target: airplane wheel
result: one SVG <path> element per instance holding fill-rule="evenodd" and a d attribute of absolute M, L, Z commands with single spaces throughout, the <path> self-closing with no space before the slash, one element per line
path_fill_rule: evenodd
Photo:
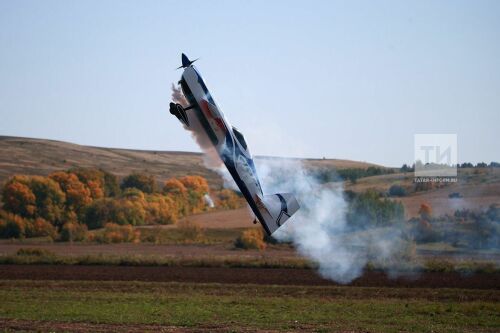
<path fill-rule="evenodd" d="M 175 104 L 177 105 L 175 106 L 177 110 L 178 113 L 180 114 L 184 114 L 184 110 L 185 111 L 183 107 L 179 104 Z"/>
<path fill-rule="evenodd" d="M 175 115 L 177 111 L 177 106 L 178 104 L 171 102 L 169 106 L 170 113 L 173 115 Z"/>

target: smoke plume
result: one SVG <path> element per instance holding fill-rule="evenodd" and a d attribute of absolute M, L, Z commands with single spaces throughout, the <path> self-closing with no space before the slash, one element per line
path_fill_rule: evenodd
<path fill-rule="evenodd" d="M 273 236 L 282 241 L 292 241 L 301 255 L 306 257 L 317 263 L 320 273 L 323 277 L 343 283 L 347 283 L 360 276 L 368 261 L 383 263 L 389 261 L 403 249 L 404 243 L 401 237 L 401 231 L 396 228 L 377 228 L 365 230 L 354 230 L 347 225 L 346 220 L 347 203 L 343 196 L 343 189 L 340 183 L 326 185 L 320 183 L 305 169 L 300 161 L 291 159 L 261 158 L 256 160 L 256 166 L 265 194 L 285 192 L 294 193 L 301 206 L 300 210 L 281 228 Z"/>
<path fill-rule="evenodd" d="M 343 283 L 347 283 L 361 275 L 363 269 L 368 261 L 387 261 L 402 248 L 402 243 L 399 230 L 393 229 L 373 229 L 361 231 L 356 231 L 348 228 L 346 221 L 346 214 L 347 204 L 343 197 L 343 189 L 340 183 L 334 186 L 321 184 L 309 173 L 298 160 L 271 158 L 260 158 L 255 161 L 259 177 L 265 194 L 288 192 L 292 193 L 296 196 L 301 208 L 274 236 L 280 241 L 292 241 L 301 255 L 305 256 L 318 264 L 320 274 L 324 277 Z M 232 178 L 196 119 L 192 116 L 189 128 L 185 126 L 204 153 L 204 163 L 206 167 L 217 172 L 224 180 L 224 186 L 231 189 L 238 190 Z M 189 105 L 180 89 L 172 84 L 172 100 L 184 106 Z"/>
<path fill-rule="evenodd" d="M 216 171 L 219 173 L 222 171 L 218 171 L 223 165 L 217 153 L 210 140 L 195 117 L 190 117 L 190 126 L 188 127 L 183 124 L 184 128 L 191 133 L 191 135 L 200 148 L 203 152 L 203 159 L 204 165 L 208 168 Z M 186 108 L 189 104 L 179 87 L 173 84 L 172 84 L 171 88 L 172 92 L 172 99 L 174 103 L 177 103 Z"/>
<path fill-rule="evenodd" d="M 214 209 L 215 205 L 213 200 L 207 192 L 203 197 L 204 201 L 206 205 L 207 206 Z"/>

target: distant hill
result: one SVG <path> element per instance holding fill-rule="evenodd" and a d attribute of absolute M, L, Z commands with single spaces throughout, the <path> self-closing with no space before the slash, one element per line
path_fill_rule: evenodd
<path fill-rule="evenodd" d="M 54 171 L 80 167 L 101 168 L 118 176 L 123 177 L 134 172 L 146 172 L 155 176 L 158 182 L 163 183 L 167 178 L 188 175 L 200 175 L 206 178 L 212 188 L 220 188 L 223 180 L 217 173 L 206 168 L 203 163 L 202 153 L 139 150 L 93 147 L 52 140 L 0 136 L 0 185 L 13 174 L 46 175 Z M 447 213 L 452 214 L 457 209 L 485 209 L 491 204 L 500 204 L 500 168 L 487 168 L 483 170 L 467 169 L 459 169 L 459 182 L 450 184 L 443 188 L 410 194 L 402 198 L 393 198 L 403 202 L 407 217 L 416 216 L 421 203 L 426 202 L 431 204 L 435 213 L 439 215 Z M 413 173 L 398 173 L 391 174 L 361 178 L 354 184 L 348 182 L 344 183 L 344 189 L 361 192 L 371 188 L 385 193 L 393 183 L 411 188 L 413 181 Z M 370 163 L 335 159 L 296 159 L 301 161 L 306 168 L 323 169 L 368 168 L 369 166 L 384 167 Z M 459 192 L 462 199 L 449 199 L 449 193 Z M 256 157 L 270 159 L 281 159 L 276 157 Z"/>
<path fill-rule="evenodd" d="M 53 140 L 0 136 L 0 184 L 14 174 L 46 175 L 54 171 L 68 169 L 76 167 L 86 167 L 101 168 L 118 176 L 123 177 L 133 172 L 146 172 L 155 176 L 158 181 L 162 182 L 168 178 L 186 175 L 200 175 L 206 178 L 212 187 L 219 187 L 223 184 L 218 174 L 204 167 L 202 153 L 162 151 L 154 151 L 108 148 L 86 146 Z M 365 168 L 375 165 L 370 163 L 333 159 L 305 159 L 301 161 L 308 167 L 315 168 Z"/>

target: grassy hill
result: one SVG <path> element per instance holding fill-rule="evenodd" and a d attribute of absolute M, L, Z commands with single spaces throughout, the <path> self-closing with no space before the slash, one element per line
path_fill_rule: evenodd
<path fill-rule="evenodd" d="M 13 174 L 23 174 L 46 175 L 54 171 L 80 167 L 89 167 L 100 168 L 122 177 L 134 172 L 145 172 L 154 175 L 160 183 L 171 177 L 190 175 L 200 175 L 206 178 L 212 188 L 222 187 L 222 180 L 218 174 L 203 165 L 203 154 L 188 152 L 154 151 L 93 147 L 51 140 L 4 136 L 0 136 L 0 185 Z M 445 187 L 417 193 L 410 193 L 405 197 L 394 199 L 403 201 L 408 218 L 417 214 L 420 204 L 426 202 L 432 205 L 436 214 L 453 213 L 455 209 L 469 208 L 474 209 L 484 209 L 494 203 L 500 204 L 500 169 L 487 168 L 481 171 L 470 169 L 459 169 L 459 182 L 450 184 Z M 386 193 L 391 185 L 397 184 L 410 188 L 413 182 L 413 173 L 394 173 L 383 175 L 361 178 L 354 184 L 345 181 L 345 189 L 361 192 L 371 188 Z M 317 169 L 337 169 L 356 168 L 365 169 L 371 166 L 382 167 L 371 163 L 334 159 L 300 159 L 306 168 Z M 449 199 L 448 194 L 458 191 L 463 198 L 457 199 Z M 277 157 L 265 157 L 272 160 Z"/>
<path fill-rule="evenodd" d="M 217 174 L 204 166 L 201 153 L 138 150 L 94 147 L 52 140 L 4 136 L 0 136 L 0 184 L 14 174 L 46 175 L 54 171 L 80 167 L 88 167 L 101 168 L 118 176 L 122 177 L 134 172 L 145 172 L 154 175 L 158 181 L 162 182 L 168 178 L 186 175 L 200 175 L 206 178 L 212 187 L 218 187 L 222 186 L 222 180 Z M 318 168 L 365 168 L 375 165 L 370 163 L 333 159 L 307 159 L 303 162 L 307 167 Z"/>

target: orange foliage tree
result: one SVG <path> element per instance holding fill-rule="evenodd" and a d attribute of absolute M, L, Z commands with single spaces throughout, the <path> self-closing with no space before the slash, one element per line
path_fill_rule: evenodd
<path fill-rule="evenodd" d="M 426 203 L 422 203 L 420 206 L 418 213 L 420 214 L 421 218 L 425 220 L 429 220 L 431 218 L 432 214 L 432 208 L 430 204 Z"/>
<path fill-rule="evenodd" d="M 216 207 L 227 209 L 234 209 L 242 207 L 244 205 L 244 201 L 242 197 L 237 194 L 233 191 L 229 189 L 222 189 L 216 193 Z"/>
<path fill-rule="evenodd" d="M 204 195 L 208 193 L 209 189 L 206 179 L 200 176 L 185 176 L 179 179 L 181 183 L 185 186 L 188 191 L 188 195 L 187 202 L 189 206 L 189 213 L 195 213 L 203 211 L 206 207 L 206 204 L 203 198 Z"/>
<path fill-rule="evenodd" d="M 36 208 L 36 199 L 34 194 L 26 184 L 19 182 L 16 178 L 12 178 L 3 188 L 2 193 L 3 208 L 7 211 L 17 214 L 24 217 L 30 217 L 34 216 Z"/>
<path fill-rule="evenodd" d="M 20 216 L 33 217 L 40 217 L 58 226 L 62 222 L 61 219 L 64 212 L 64 206 L 66 198 L 58 183 L 53 180 L 46 177 L 38 176 L 14 176 L 9 180 L 4 188 L 4 196 L 2 198 L 4 205 L 4 209 Z"/>
<path fill-rule="evenodd" d="M 172 224 L 177 222 L 179 216 L 179 212 L 175 204 L 174 200 L 167 196 L 161 195 L 154 194 L 146 196 L 146 203 L 145 207 L 146 213 L 146 224 Z"/>
<path fill-rule="evenodd" d="M 57 182 L 66 195 L 66 205 L 67 209 L 72 210 L 78 213 L 80 212 L 88 205 L 92 202 L 92 198 L 90 189 L 82 183 L 79 179 L 75 174 L 61 171 L 53 173 L 48 177 Z"/>
<path fill-rule="evenodd" d="M 166 181 L 162 192 L 172 200 L 172 209 L 176 211 L 179 216 L 185 216 L 188 212 L 188 205 L 187 201 L 188 195 L 188 191 L 182 182 L 175 178 L 171 178 Z"/>
<path fill-rule="evenodd" d="M 26 237 L 43 237 L 47 236 L 53 239 L 53 240 L 57 238 L 57 231 L 56 227 L 49 222 L 42 218 L 37 218 L 33 220 L 27 220 L 25 224 L 25 231 Z"/>
<path fill-rule="evenodd" d="M 105 197 L 105 189 L 104 191 L 105 183 L 105 174 L 103 171 L 95 169 L 77 168 L 79 169 L 74 169 L 69 171 L 75 174 L 82 183 L 86 185 L 86 186 L 90 191 L 92 199 L 97 199 Z"/>

